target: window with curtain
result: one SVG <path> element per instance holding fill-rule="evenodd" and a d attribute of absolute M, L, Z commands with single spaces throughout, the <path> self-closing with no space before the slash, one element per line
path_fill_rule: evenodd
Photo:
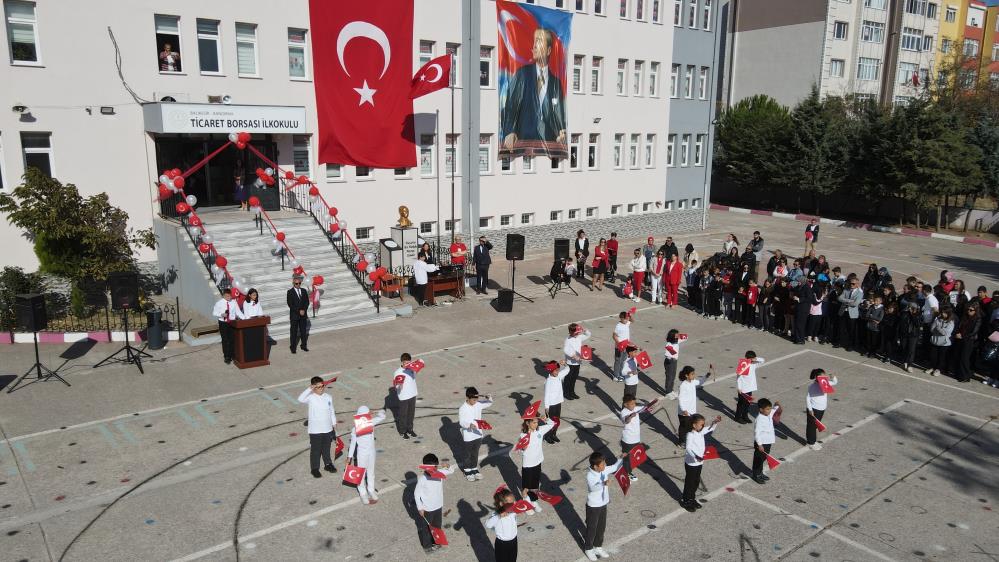
<path fill-rule="evenodd" d="M 12 62 L 17 63 L 40 63 L 39 42 L 34 2 L 18 0 L 4 0 L 4 9 L 7 20 L 7 30 Z"/>
<path fill-rule="evenodd" d="M 258 76 L 257 33 L 257 28 L 256 24 L 243 23 L 236 23 L 235 27 L 237 60 L 237 71 L 240 76 Z"/>

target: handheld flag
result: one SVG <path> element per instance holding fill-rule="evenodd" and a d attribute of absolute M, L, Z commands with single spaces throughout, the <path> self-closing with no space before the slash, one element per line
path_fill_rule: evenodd
<path fill-rule="evenodd" d="M 362 467 L 355 466 L 348 463 L 344 471 L 343 484 L 350 485 L 356 487 L 360 485 L 363 479 L 366 470 Z"/>
<path fill-rule="evenodd" d="M 649 370 L 652 366 L 652 362 L 650 357 L 647 352 L 643 350 L 635 356 L 636 363 L 640 369 L 645 370 Z"/>
<path fill-rule="evenodd" d="M 835 388 L 830 382 L 829 377 L 825 375 L 821 375 L 816 377 L 816 382 L 819 386 L 823 393 L 827 394 L 831 394 L 835 393 Z"/>
<path fill-rule="evenodd" d="M 623 465 L 614 474 L 614 478 L 616 479 L 620 486 L 624 495 L 627 495 L 631 484 L 631 481 L 628 474 Z"/>
<path fill-rule="evenodd" d="M 768 454 L 766 456 L 766 460 L 770 470 L 774 470 L 780 466 L 781 462 L 772 456 Z"/>
<path fill-rule="evenodd" d="M 428 525 L 433 542 L 437 545 L 442 546 L 448 546 L 448 541 L 446 535 L 442 529 L 433 526 L 428 523 Z"/>
<path fill-rule="evenodd" d="M 624 352 L 626 348 L 630 345 L 630 340 L 626 339 L 622 339 L 624 340 L 619 340 L 617 344 L 616 345 L 616 349 L 620 352 Z"/>
<path fill-rule="evenodd" d="M 529 444 L 531 439 L 531 434 L 527 432 L 524 436 L 519 439 L 514 448 L 514 450 L 521 450 L 521 451 L 525 450 Z"/>
<path fill-rule="evenodd" d="M 637 313 L 637 307 L 632 307 L 628 310 L 628 314 L 633 320 Z"/>
<path fill-rule="evenodd" d="M 537 489 L 535 492 L 539 499 L 548 503 L 553 506 L 554 506 L 561 502 L 564 498 L 561 496 L 550 494 L 545 493 Z"/>
<path fill-rule="evenodd" d="M 545 369 L 549 374 L 554 373 L 558 371 L 560 366 L 558 362 L 554 361 L 550 361 L 544 364 Z"/>
<path fill-rule="evenodd" d="M 678 335 L 677 333 L 677 338 L 678 342 L 682 342 L 687 340 L 689 336 L 688 335 L 688 334 L 683 333 L 679 333 Z"/>
<path fill-rule="evenodd" d="M 336 437 L 335 450 L 335 455 L 340 455 L 344 449 L 345 447 L 344 443 L 340 437 L 338 437 L 340 436 Z"/>
<path fill-rule="evenodd" d="M 820 432 L 822 432 L 826 430 L 826 426 L 819 420 L 813 416 L 812 419 L 814 425 L 816 429 Z"/>
<path fill-rule="evenodd" d="M 367 435 L 373 433 L 373 426 L 371 414 L 361 414 L 353 416 L 355 435 L 360 436 Z"/>
<path fill-rule="evenodd" d="M 645 446 L 640 443 L 632 448 L 628 453 L 632 470 L 638 467 L 648 459 Z"/>
<path fill-rule="evenodd" d="M 326 387 L 327 386 L 336 382 L 338 378 L 339 377 L 334 377 L 328 380 L 324 380 L 323 383 Z"/>
<path fill-rule="evenodd" d="M 404 368 L 411 371 L 415 374 L 420 372 L 425 366 L 425 362 L 421 359 L 417 359 L 406 364 Z"/>
<path fill-rule="evenodd" d="M 541 401 L 539 400 L 530 405 L 522 414 L 522 419 L 531 419 L 537 417 L 537 415 L 541 405 Z"/>
<path fill-rule="evenodd" d="M 487 422 L 484 420 L 475 420 L 476 423 L 479 429 L 488 430 L 492 430 L 492 426 Z"/>
<path fill-rule="evenodd" d="M 393 382 L 393 386 L 400 386 L 404 384 L 405 380 L 405 375 L 403 374 L 399 374 L 394 377 Z"/>
<path fill-rule="evenodd" d="M 739 397 L 746 401 L 746 402 L 751 404 L 754 400 L 753 396 L 750 395 L 745 393 L 739 392 Z"/>
<path fill-rule="evenodd" d="M 774 425 L 780 424 L 783 409 L 778 406 L 774 406 L 774 410 L 772 414 L 772 420 Z"/>
<path fill-rule="evenodd" d="M 713 445 L 705 445 L 704 455 L 702 459 L 703 460 L 719 459 L 719 454 L 716 447 Z"/>
<path fill-rule="evenodd" d="M 530 502 L 526 500 L 521 499 L 512 504 L 506 505 L 505 511 L 512 512 L 516 514 L 526 513 L 534 510 L 534 505 Z"/>
<path fill-rule="evenodd" d="M 659 404 L 660 398 L 658 397 L 652 400 L 645 405 L 644 409 L 638 413 L 652 412 L 654 408 Z"/>
<path fill-rule="evenodd" d="M 593 356 L 593 352 L 591 347 L 587 345 L 582 345 L 580 355 L 582 359 L 587 361 L 592 360 Z"/>
<path fill-rule="evenodd" d="M 749 375 L 750 371 L 751 359 L 741 358 L 738 363 L 736 370 L 736 374 L 740 376 L 745 376 Z"/>

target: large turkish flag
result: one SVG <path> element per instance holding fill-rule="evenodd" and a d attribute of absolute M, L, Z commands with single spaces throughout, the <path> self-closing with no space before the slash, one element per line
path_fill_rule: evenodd
<path fill-rule="evenodd" d="M 319 162 L 382 168 L 416 167 L 417 162 L 411 122 L 413 111 L 410 89 L 412 66 L 413 0 L 367 0 L 360 2 L 335 2 L 328 0 L 310 0 L 314 80 L 319 130 Z"/>

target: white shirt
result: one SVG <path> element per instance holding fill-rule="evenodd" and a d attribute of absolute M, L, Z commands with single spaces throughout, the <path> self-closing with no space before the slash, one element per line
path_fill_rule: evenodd
<path fill-rule="evenodd" d="M 620 375 L 623 378 L 626 385 L 637 385 L 639 382 L 639 375 L 638 377 L 639 370 L 635 358 L 628 358 L 623 362 Z"/>
<path fill-rule="evenodd" d="M 624 425 L 622 429 L 622 434 L 621 441 L 627 444 L 636 444 L 640 442 L 640 415 L 636 415 L 629 421 L 625 421 L 628 416 L 633 413 L 641 412 L 645 406 L 637 406 L 633 409 L 624 408 L 619 412 L 619 416 Z"/>
<path fill-rule="evenodd" d="M 582 334 L 566 338 L 563 348 L 563 350 L 567 364 L 572 365 L 579 365 L 581 361 L 575 357 L 580 356 L 583 342 L 591 336 L 590 330 L 586 330 Z"/>
<path fill-rule="evenodd" d="M 541 464 L 544 459 L 542 445 L 543 438 L 550 430 L 554 428 L 554 422 L 550 421 L 544 425 L 540 425 L 537 430 L 531 432 L 531 438 L 526 448 L 522 452 L 523 456 L 522 463 L 522 467 L 527 468 L 537 466 Z M 521 433 L 518 440 L 523 438 L 526 434 Z"/>
<path fill-rule="evenodd" d="M 238 317 L 242 319 L 247 319 L 264 316 L 262 306 L 259 302 L 253 303 L 247 300 L 243 304 L 242 309 L 237 312 Z"/>
<path fill-rule="evenodd" d="M 544 393 L 544 405 L 546 409 L 551 406 L 560 404 L 564 402 L 564 396 L 562 382 L 569 373 L 569 367 L 563 366 L 554 376 L 550 375 L 546 378 Z"/>
<path fill-rule="evenodd" d="M 630 261 L 630 266 L 633 272 L 646 272 L 646 261 L 643 255 L 638 257 Z"/>
<path fill-rule="evenodd" d="M 757 366 L 765 361 L 763 358 L 757 357 L 750 362 L 748 375 L 737 375 L 737 382 L 738 390 L 743 393 L 749 393 L 758 390 L 756 375 Z"/>
<path fill-rule="evenodd" d="M 808 388 L 806 396 L 806 408 L 809 410 L 825 410 L 827 407 L 827 396 L 822 390 L 817 381 L 813 381 Z M 834 375 L 829 381 L 830 385 L 835 386 L 839 383 L 837 379 Z"/>
<path fill-rule="evenodd" d="M 433 479 L 427 476 L 427 472 L 423 472 L 418 476 L 414 491 L 414 497 L 416 504 L 418 510 L 427 511 L 433 511 L 443 508 L 443 480 Z M 454 472 L 454 468 L 443 468 L 439 467 L 437 470 L 446 475 L 450 475 Z"/>
<path fill-rule="evenodd" d="M 417 285 L 426 285 L 428 281 L 428 273 L 431 272 L 438 271 L 438 266 L 434 264 L 428 264 L 425 262 L 418 260 L 413 263 L 413 274 Z"/>
<path fill-rule="evenodd" d="M 673 361 L 677 361 L 679 357 L 680 344 L 684 342 L 678 340 L 677 342 L 673 343 L 667 341 L 665 344 L 664 351 L 665 358 Z M 674 353 L 670 353 L 669 349 L 666 349 L 666 347 L 671 347 L 674 351 Z"/>
<path fill-rule="evenodd" d="M 481 400 L 470 406 L 466 401 L 460 407 L 458 412 L 459 422 L 464 442 L 468 442 L 483 438 L 483 430 L 479 429 L 475 421 L 482 418 L 482 410 L 494 403 L 490 400 Z"/>
<path fill-rule="evenodd" d="M 308 404 L 308 434 L 322 434 L 332 432 L 336 423 L 335 412 L 332 397 L 324 392 L 323 394 L 316 394 L 310 386 L 302 392 L 298 398 L 299 403 Z"/>
<path fill-rule="evenodd" d="M 684 410 L 690 415 L 697 413 L 697 394 L 696 390 L 697 386 L 701 386 L 706 382 L 706 377 L 702 376 L 692 380 L 683 381 L 679 384 L 678 397 L 678 415 L 683 415 Z"/>
<path fill-rule="evenodd" d="M 374 451 L 375 450 L 374 437 L 374 432 L 357 437 L 355 429 L 351 429 L 351 436 L 347 454 L 348 458 L 354 458 L 355 452 L 362 457 Z M 378 414 L 374 414 L 371 419 L 372 425 L 375 426 L 385 420 L 386 416 L 384 412 L 379 412 Z"/>
<path fill-rule="evenodd" d="M 400 367 L 393 373 L 393 380 L 400 374 L 404 376 L 404 381 L 400 390 L 398 391 L 397 396 L 399 400 L 405 400 L 416 397 L 418 393 L 414 374 L 411 373 Z"/>
<path fill-rule="evenodd" d="M 921 310 L 923 323 L 928 324 L 932 322 L 934 318 L 934 310 L 939 311 L 939 301 L 934 294 L 927 295 L 923 306 Z"/>
<path fill-rule="evenodd" d="M 703 458 L 705 451 L 705 438 L 707 434 L 713 432 L 715 428 L 715 424 L 713 422 L 710 426 L 706 426 L 700 431 L 695 431 L 691 429 L 686 435 L 685 455 L 684 459 L 686 464 L 690 466 L 699 466 L 703 464 Z"/>
<path fill-rule="evenodd" d="M 778 411 L 778 406 L 774 406 L 769 415 L 758 414 L 755 420 L 754 431 L 754 442 L 761 445 L 772 444 L 775 442 L 775 434 L 772 416 Z"/>
<path fill-rule="evenodd" d="M 626 340 L 630 340 L 630 322 L 626 323 L 618 322 L 615 326 L 614 333 L 617 337 L 617 341 L 615 344 L 618 342 Z"/>
<path fill-rule="evenodd" d="M 609 498 L 608 485 L 614 480 L 613 475 L 622 465 L 623 459 L 619 459 L 614 465 L 608 466 L 602 471 L 596 471 L 591 467 L 588 471 L 586 476 L 587 482 L 587 498 L 586 505 L 589 507 L 599 507 L 606 506 L 609 502 Z"/>
<path fill-rule="evenodd" d="M 517 538 L 517 521 L 515 513 L 511 513 L 505 516 L 495 513 L 485 522 L 485 528 L 494 530 L 497 539 L 504 541 L 511 541 Z"/>
<path fill-rule="evenodd" d="M 212 315 L 219 321 L 234 320 L 238 318 L 238 305 L 230 300 L 223 299 L 217 301 L 214 306 Z M 226 313 L 228 310 L 228 316 Z"/>

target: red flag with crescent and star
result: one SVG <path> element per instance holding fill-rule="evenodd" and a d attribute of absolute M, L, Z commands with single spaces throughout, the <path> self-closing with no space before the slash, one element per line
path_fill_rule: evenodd
<path fill-rule="evenodd" d="M 561 502 L 565 498 L 562 496 L 548 494 L 537 489 L 535 492 L 539 499 L 548 503 L 553 506 L 554 506 Z"/>
<path fill-rule="evenodd" d="M 412 80 L 411 86 L 410 97 L 414 99 L 449 86 L 449 78 L 451 70 L 451 54 L 446 54 L 431 60 L 418 70 Z"/>
<path fill-rule="evenodd" d="M 343 483 L 348 485 L 359 486 L 365 474 L 365 468 L 348 464 L 344 471 Z"/>
<path fill-rule="evenodd" d="M 628 453 L 630 458 L 631 468 L 634 469 L 638 467 L 648 459 L 645 447 L 639 443 L 632 448 Z"/>
<path fill-rule="evenodd" d="M 614 478 L 619 484 L 621 488 L 624 495 L 628 495 L 627 494 L 630 488 L 631 483 L 626 467 L 622 465 L 614 474 Z"/>
<path fill-rule="evenodd" d="M 331 2 L 327 0 L 309 0 L 314 80 L 319 136 L 319 162 L 379 168 L 416 167 L 417 161 L 412 132 L 406 133 L 413 116 L 413 103 L 410 97 L 414 10 L 413 0 L 368 0 L 364 2 Z"/>

